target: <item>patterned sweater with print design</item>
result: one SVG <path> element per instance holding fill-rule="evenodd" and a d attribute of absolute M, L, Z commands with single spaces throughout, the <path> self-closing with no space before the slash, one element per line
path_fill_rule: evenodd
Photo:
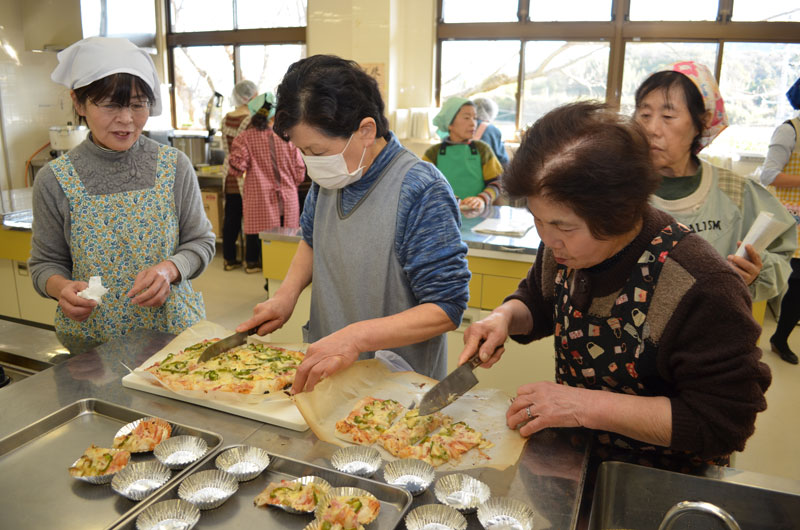
<path fill-rule="evenodd" d="M 657 347 L 657 355 L 652 364 L 654 372 L 648 376 L 647 386 L 670 398 L 672 413 L 672 449 L 694 452 L 705 458 L 712 458 L 743 450 L 747 439 L 754 433 L 756 414 L 766 409 L 765 392 L 771 382 L 771 374 L 767 365 L 760 361 L 761 351 L 756 344 L 762 330 L 752 317 L 750 296 L 746 285 L 719 254 L 697 234 L 687 234 L 669 254 L 655 288 L 647 317 L 650 341 Z M 673 221 L 669 215 L 651 207 L 646 211 L 640 235 L 612 262 L 575 272 L 572 300 L 578 310 L 600 317 L 609 316 L 616 299 L 644 250 L 661 229 Z M 533 318 L 533 332 L 511 337 L 522 344 L 553 335 L 554 282 L 557 266 L 551 251 L 542 244 L 539 248 L 536 262 L 518 288 L 505 300 L 516 299 L 526 304 Z"/>

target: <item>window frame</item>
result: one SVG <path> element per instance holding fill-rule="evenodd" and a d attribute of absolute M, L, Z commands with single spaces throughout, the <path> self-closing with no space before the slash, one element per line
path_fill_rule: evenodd
<path fill-rule="evenodd" d="M 174 51 L 176 47 L 209 46 L 216 46 L 229 45 L 233 46 L 234 66 L 234 85 L 242 80 L 239 47 L 243 45 L 269 45 L 292 44 L 307 45 L 307 26 L 270 28 L 235 29 L 229 30 L 190 32 L 172 32 L 171 7 L 172 0 L 166 0 L 164 17 L 166 33 L 166 45 L 167 69 L 169 80 L 171 123 L 174 129 L 177 122 L 175 91 L 175 74 Z M 236 8 L 236 0 L 233 0 L 232 6 L 234 18 L 234 29 L 237 25 Z"/>
<path fill-rule="evenodd" d="M 436 105 L 441 106 L 442 42 L 452 40 L 514 40 L 520 42 L 520 65 L 518 72 L 516 99 L 516 129 L 520 129 L 524 80 L 525 44 L 530 41 L 554 40 L 565 41 L 609 41 L 608 76 L 606 90 L 606 103 L 619 109 L 621 97 L 625 50 L 627 42 L 703 42 L 716 43 L 718 47 L 714 70 L 715 78 L 720 79 L 725 42 L 777 43 L 800 43 L 800 22 L 731 22 L 734 0 L 719 0 L 717 21 L 629 21 L 630 0 L 612 0 L 610 20 L 599 22 L 532 22 L 529 18 L 530 0 L 518 0 L 518 22 L 490 23 L 445 23 L 443 19 L 443 0 L 436 0 L 436 19 L 435 81 L 434 96 Z"/>

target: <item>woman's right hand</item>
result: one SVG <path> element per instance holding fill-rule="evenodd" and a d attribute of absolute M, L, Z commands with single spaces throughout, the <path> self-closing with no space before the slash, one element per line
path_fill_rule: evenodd
<path fill-rule="evenodd" d="M 482 367 L 488 368 L 499 361 L 504 351 L 504 344 L 509 335 L 509 322 L 504 314 L 497 312 L 493 312 L 485 318 L 470 325 L 464 333 L 465 346 L 459 357 L 459 366 L 473 357 L 476 351 L 483 361 Z"/>
<path fill-rule="evenodd" d="M 297 300 L 292 300 L 277 293 L 267 300 L 256 305 L 253 310 L 253 317 L 241 324 L 236 329 L 237 332 L 243 332 L 258 326 L 257 334 L 263 336 L 282 327 L 288 321 L 292 314 Z"/>
<path fill-rule="evenodd" d="M 63 313 L 69 318 L 76 321 L 81 322 L 86 320 L 97 305 L 96 301 L 85 299 L 78 296 L 78 292 L 82 291 L 88 287 L 88 283 L 81 281 L 67 281 L 60 289 L 58 296 L 58 303 L 61 308 Z"/>

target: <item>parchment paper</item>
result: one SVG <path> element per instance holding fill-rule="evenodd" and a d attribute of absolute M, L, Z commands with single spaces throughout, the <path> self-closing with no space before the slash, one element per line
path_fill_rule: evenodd
<path fill-rule="evenodd" d="M 177 390 L 171 389 L 163 384 L 151 373 L 144 369 L 165 358 L 171 353 L 177 354 L 182 349 L 207 339 L 224 338 L 235 332 L 215 323 L 205 320 L 201 320 L 177 336 L 162 349 L 155 353 L 137 368 L 133 372 L 150 383 L 167 389 L 174 393 L 196 399 L 202 399 L 222 401 L 230 403 L 241 403 L 252 404 L 259 403 L 265 400 L 287 400 L 291 398 L 284 392 L 278 392 L 250 395 L 224 391 Z M 259 343 L 291 350 L 306 352 L 307 344 L 274 344 L 262 340 L 256 335 L 248 337 L 248 343 Z"/>
<path fill-rule="evenodd" d="M 354 445 L 337 437 L 335 429 L 336 422 L 346 417 L 360 398 L 367 396 L 383 399 L 394 399 L 409 408 L 413 402 L 418 404 L 425 393 L 439 381 L 413 372 L 392 372 L 379 360 L 372 359 L 356 362 L 350 367 L 323 380 L 310 392 L 294 395 L 295 404 L 318 439 L 340 446 Z M 463 421 L 483 434 L 495 446 L 482 450 L 485 457 L 476 449 L 469 450 L 457 463 L 449 462 L 437 467 L 437 471 L 463 470 L 478 467 L 488 467 L 502 470 L 516 463 L 527 440 L 506 426 L 505 415 L 511 398 L 499 390 L 489 389 L 467 393 L 440 411 L 458 421 Z M 372 446 L 379 450 L 385 461 L 397 460 L 377 443 Z"/>

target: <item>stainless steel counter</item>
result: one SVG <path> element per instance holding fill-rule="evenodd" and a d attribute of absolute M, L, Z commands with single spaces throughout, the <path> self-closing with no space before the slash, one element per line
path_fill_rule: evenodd
<path fill-rule="evenodd" d="M 481 222 L 488 218 L 501 219 L 508 219 L 523 214 L 527 210 L 508 206 L 492 206 L 480 214 L 473 217 L 462 215 L 461 237 L 470 250 L 484 250 L 518 254 L 527 257 L 526 261 L 533 261 L 541 240 L 533 227 L 522 237 L 514 237 L 476 233 L 472 229 Z M 278 228 L 269 230 L 260 233 L 260 238 L 265 241 L 299 242 L 302 237 L 302 231 L 298 228 Z"/>
<path fill-rule="evenodd" d="M 223 446 L 241 443 L 257 445 L 271 452 L 330 468 L 329 457 L 337 447 L 318 440 L 311 431 L 300 433 L 179 401 L 122 387 L 120 379 L 128 372 L 122 364 L 137 366 L 172 339 L 172 335 L 152 331 L 140 330 L 84 354 L 69 359 L 53 367 L 0 390 L 0 403 L 4 403 L 0 428 L 0 440 L 79 399 L 95 398 L 223 435 Z M 587 462 L 586 445 L 582 432 L 565 429 L 545 431 L 531 438 L 517 464 L 503 471 L 482 468 L 468 471 L 489 485 L 494 496 L 513 496 L 530 504 L 536 512 L 535 528 L 571 529 L 576 523 Z M 411 508 L 436 501 L 431 491 L 415 498 Z M 475 515 L 468 515 L 469 529 L 481 529 Z M 375 478 L 380 480 L 383 473 L 379 471 Z M 579 442 L 570 443 L 571 437 Z"/>

